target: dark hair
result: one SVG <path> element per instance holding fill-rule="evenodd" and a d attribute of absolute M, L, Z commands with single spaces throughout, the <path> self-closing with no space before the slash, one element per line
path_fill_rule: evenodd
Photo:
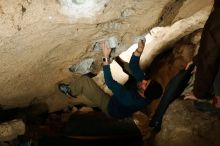
<path fill-rule="evenodd" d="M 159 97 L 161 96 L 163 92 L 163 88 L 162 87 L 157 81 L 153 80 L 151 80 L 147 88 L 144 92 L 145 97 L 146 97 L 152 100 L 153 99 L 161 98 Z"/>
<path fill-rule="evenodd" d="M 214 3 L 214 7 L 220 7 L 220 0 L 215 0 Z"/>

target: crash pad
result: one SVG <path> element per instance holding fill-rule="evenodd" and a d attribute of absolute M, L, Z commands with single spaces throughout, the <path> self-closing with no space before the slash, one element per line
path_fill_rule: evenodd
<path fill-rule="evenodd" d="M 77 113 L 72 115 L 67 123 L 64 127 L 63 129 L 62 136 L 50 137 L 45 137 L 39 142 L 40 146 L 49 145 L 61 145 L 61 143 L 66 146 L 71 145 L 96 145 L 111 145 L 111 146 L 115 144 L 119 145 L 142 145 L 142 138 L 141 134 L 139 130 L 132 119 L 130 118 L 118 120 L 119 119 L 110 118 L 101 112 L 91 112 L 84 114 Z"/>

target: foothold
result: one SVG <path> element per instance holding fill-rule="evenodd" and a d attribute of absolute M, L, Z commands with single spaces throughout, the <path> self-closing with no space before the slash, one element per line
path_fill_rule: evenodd
<path fill-rule="evenodd" d="M 138 43 L 141 39 L 145 44 L 146 40 L 145 36 L 136 36 L 138 37 L 134 37 L 133 42 L 134 43 Z"/>
<path fill-rule="evenodd" d="M 96 42 L 93 48 L 94 51 L 101 51 L 100 44 L 100 42 Z"/>
<path fill-rule="evenodd" d="M 82 74 L 86 74 L 92 72 L 93 72 L 93 67 L 92 67 L 95 61 L 94 59 L 90 58 L 88 59 L 86 59 L 82 61 L 78 64 L 75 64 L 73 65 L 68 69 L 72 72 L 74 72 Z"/>
<path fill-rule="evenodd" d="M 101 39 L 96 41 L 93 48 L 94 51 L 100 51 L 101 50 L 100 46 L 100 42 L 105 41 L 106 41 L 108 48 L 115 49 L 117 48 L 119 43 L 118 42 L 117 38 L 113 36 L 111 37 L 110 37 L 106 39 Z"/>
<path fill-rule="evenodd" d="M 107 41 L 107 44 L 109 48 L 117 48 L 118 44 L 117 38 L 115 37 L 109 37 Z"/>

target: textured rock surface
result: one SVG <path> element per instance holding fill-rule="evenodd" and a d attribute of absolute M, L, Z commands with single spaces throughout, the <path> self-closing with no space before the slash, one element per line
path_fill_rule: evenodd
<path fill-rule="evenodd" d="M 163 121 L 162 130 L 156 137 L 155 142 L 156 140 L 156 146 L 190 146 L 206 146 L 208 145 L 213 146 L 217 146 L 220 144 L 220 140 L 218 136 L 220 135 L 220 115 L 213 115 L 212 113 L 208 113 L 200 112 L 193 108 L 193 106 L 192 102 L 186 101 L 177 100 L 169 107 Z"/>
<path fill-rule="evenodd" d="M 156 0 L 152 1 L 142 0 L 128 0 L 121 2 L 117 0 L 52 0 L 48 1 L 42 0 L 0 0 L 0 75 L 0 107 L 7 108 L 22 106 L 44 102 L 48 103 L 50 112 L 64 108 L 68 104 L 75 104 L 85 102 L 91 105 L 91 102 L 82 97 L 76 99 L 60 98 L 65 96 L 58 92 L 56 85 L 60 82 L 72 82 L 72 79 L 80 75 L 68 71 L 73 64 L 78 64 L 82 61 L 89 58 L 95 59 L 95 72 L 98 73 L 101 68 L 101 52 L 94 49 L 96 41 L 113 36 L 119 40 L 119 48 L 115 51 L 118 54 L 127 49 L 132 43 L 133 38 L 140 35 L 151 34 L 141 61 L 142 68 L 148 67 L 152 61 L 154 65 L 151 69 L 152 77 L 165 86 L 171 78 L 191 60 L 197 49 L 201 34 L 201 30 L 197 31 L 195 30 L 202 28 L 211 8 L 212 0 Z M 163 124 L 163 129 L 155 138 L 155 145 L 161 146 L 192 145 L 204 146 L 209 145 L 218 146 L 220 142 L 216 137 L 220 135 L 219 131 L 220 127 L 219 117 L 208 113 L 202 113 L 194 109 L 191 102 L 177 100 L 170 107 L 166 113 Z M 0 136 L 1 140 L 13 139 L 19 134 L 23 134 L 25 129 L 23 121 L 12 121 L 0 125 Z M 142 134 L 147 137 L 149 133 L 148 124 L 149 117 L 137 112 L 134 116 L 135 121 L 141 130 Z M 127 79 L 127 75 L 117 76 L 121 70 L 116 66 L 117 69 L 113 68 L 114 78 L 122 83 Z M 107 91 L 107 88 L 104 86 L 102 73 L 100 73 L 94 80 Z M 149 116 L 151 116 L 158 102 L 156 100 L 149 108 Z M 166 50 L 165 56 L 156 61 L 153 60 L 158 54 Z M 124 56 L 125 61 L 129 60 L 131 53 L 127 56 Z M 81 109 L 88 112 L 91 109 Z M 166 56 L 167 50 L 170 56 Z M 18 126 L 10 126 L 14 124 Z"/>
<path fill-rule="evenodd" d="M 129 45 L 131 37 L 145 32 L 148 27 L 154 24 L 164 6 L 169 0 L 159 1 L 160 6 L 148 1 L 132 1 L 130 0 L 118 6 L 118 1 L 114 0 L 101 7 L 102 11 L 94 17 L 76 19 L 65 15 L 60 14 L 61 7 L 59 1 L 29 0 L 14 0 L 4 1 L 0 1 L 1 9 L 1 18 L 0 33 L 1 31 L 0 52 L 1 56 L 0 61 L 1 74 L 0 81 L 0 86 L 2 90 L 0 94 L 0 101 L 2 105 L 13 106 L 23 106 L 29 104 L 34 97 L 47 97 L 56 92 L 56 83 L 66 78 L 71 78 L 73 74 L 68 71 L 70 65 L 80 62 L 80 60 L 90 57 L 95 57 L 101 53 L 92 51 L 93 45 L 98 39 L 112 35 L 116 36 L 121 39 L 121 44 L 122 48 Z M 151 13 L 154 9 L 155 13 Z M 138 20 L 140 16 L 142 19 Z M 137 24 L 137 19 L 139 23 Z"/>
<path fill-rule="evenodd" d="M 25 124 L 22 120 L 16 119 L 17 120 L 8 121 L 10 122 L 1 123 L 0 126 L 0 141 L 5 141 L 14 139 L 19 135 L 23 135 L 25 132 Z"/>
<path fill-rule="evenodd" d="M 1 53 L 0 62 L 0 88 L 2 89 L 0 93 L 0 102 L 3 107 L 25 106 L 31 103 L 32 100 L 37 98 L 44 99 L 49 103 L 51 110 L 55 110 L 61 108 L 66 101 L 59 98 L 62 95 L 57 92 L 56 84 L 61 81 L 65 81 L 70 82 L 71 78 L 75 77 L 78 75 L 70 73 L 68 69 L 72 64 L 76 64 L 87 58 L 95 58 L 99 61 L 100 52 L 93 51 L 93 44 L 99 39 L 111 36 L 116 36 L 120 42 L 119 53 L 131 45 L 131 41 L 134 36 L 145 34 L 151 27 L 159 25 L 168 25 L 173 21 L 190 16 L 202 8 L 210 4 L 211 6 L 211 0 L 205 0 L 201 2 L 197 0 L 178 1 L 172 0 L 159 0 L 155 1 L 135 0 L 127 0 L 119 4 L 117 0 L 110 0 L 102 1 L 96 0 L 95 6 L 100 8 L 94 10 L 90 9 L 86 10 L 88 15 L 81 13 L 86 9 L 78 9 L 77 16 L 73 16 L 71 12 L 69 13 L 64 12 L 66 7 L 76 6 L 71 4 L 67 5 L 69 0 L 59 1 L 53 0 L 49 1 L 39 0 L 0 0 L 0 55 Z M 164 15 L 164 11 L 173 12 L 171 18 L 168 12 Z M 97 66 L 97 71 L 101 68 Z M 159 18 L 163 15 L 163 19 Z"/>

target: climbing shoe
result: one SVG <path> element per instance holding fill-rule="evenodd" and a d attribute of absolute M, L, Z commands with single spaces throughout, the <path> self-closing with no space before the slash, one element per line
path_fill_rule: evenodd
<path fill-rule="evenodd" d="M 69 85 L 62 83 L 61 83 L 58 85 L 58 89 L 63 93 L 68 96 L 70 96 L 75 98 L 77 97 L 73 96 L 71 89 L 69 86 Z"/>

